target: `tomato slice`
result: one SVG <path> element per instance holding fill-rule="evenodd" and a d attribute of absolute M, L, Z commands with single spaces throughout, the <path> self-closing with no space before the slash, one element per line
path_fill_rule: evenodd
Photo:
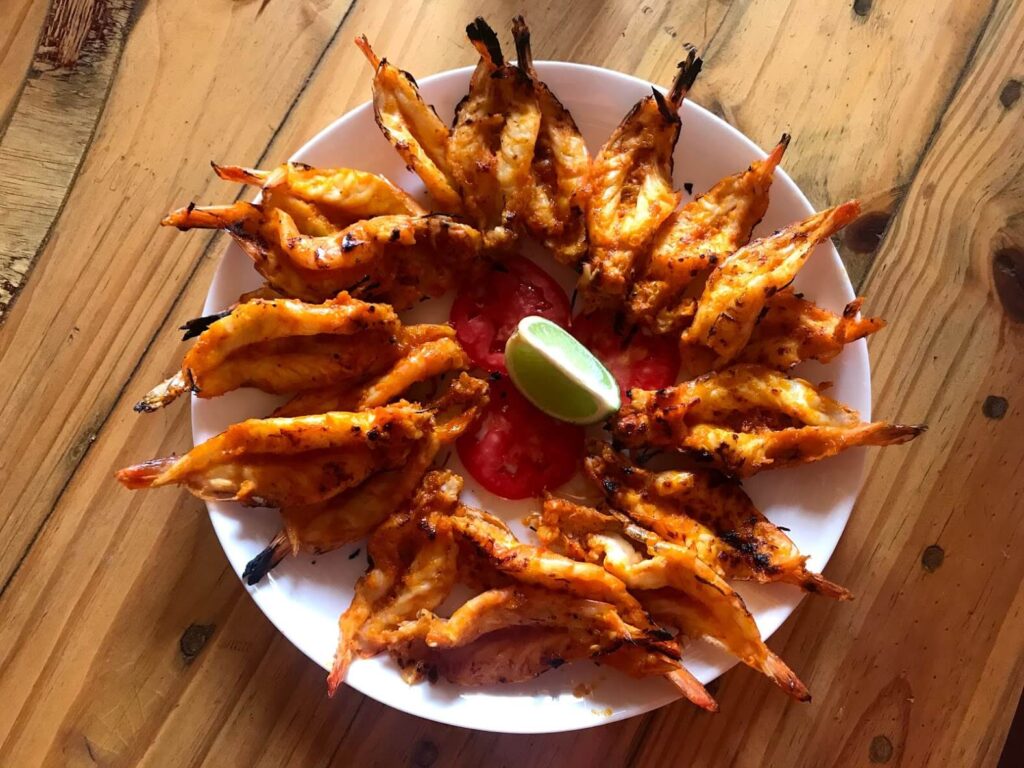
<path fill-rule="evenodd" d="M 639 332 L 624 336 L 615 326 L 613 312 L 595 312 L 573 318 L 571 332 L 583 344 L 606 366 L 618 382 L 625 402 L 627 391 L 632 388 L 658 389 L 676 384 L 681 363 L 677 340 L 671 337 L 650 336 Z"/>
<path fill-rule="evenodd" d="M 583 454 L 584 428 L 554 419 L 535 408 L 515 387 L 508 377 L 495 374 L 492 378 L 489 403 L 472 430 L 462 435 L 455 443 L 459 457 L 469 473 L 486 489 L 507 499 L 520 499 L 541 495 L 544 490 L 554 488 L 569 480 L 576 471 Z"/>
<path fill-rule="evenodd" d="M 451 309 L 450 320 L 456 331 L 457 338 L 474 364 L 488 371 L 505 373 L 504 349 L 507 341 L 522 318 L 532 315 L 542 316 L 565 328 L 569 327 L 570 305 L 566 293 L 556 281 L 542 269 L 525 257 L 514 255 L 493 266 L 484 278 L 464 287 L 456 297 Z"/>

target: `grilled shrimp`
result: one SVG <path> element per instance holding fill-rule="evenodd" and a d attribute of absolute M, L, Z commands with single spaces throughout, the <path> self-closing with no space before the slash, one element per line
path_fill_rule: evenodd
<path fill-rule="evenodd" d="M 471 227 L 444 216 L 436 215 L 421 217 L 383 216 L 361 221 L 337 233 L 324 237 L 304 236 L 285 212 L 278 210 L 274 244 L 296 269 L 319 277 L 317 290 L 335 294 L 337 290 L 348 290 L 358 297 L 386 301 L 400 311 L 411 307 L 424 298 L 437 297 L 452 288 L 473 271 L 484 246 L 482 235 Z"/>
<path fill-rule="evenodd" d="M 356 410 L 383 405 L 407 392 L 414 384 L 438 377 L 451 371 L 468 369 L 471 365 L 462 347 L 451 337 L 455 334 L 449 326 L 410 326 L 406 330 L 425 328 L 444 330 L 449 334 L 408 347 L 408 351 L 394 363 L 392 367 L 377 377 L 369 380 L 305 392 L 297 395 L 274 412 L 273 416 L 294 416 L 338 410 Z M 398 344 L 405 346 L 408 342 L 400 336 Z"/>
<path fill-rule="evenodd" d="M 429 611 L 440 605 L 455 585 L 457 550 L 449 528 L 444 525 L 444 517 L 454 509 L 463 485 L 461 477 L 450 472 L 430 472 L 424 476 L 410 505 L 396 510 L 375 530 L 367 543 L 367 552 L 372 565 L 356 584 L 351 604 L 339 619 L 339 642 L 328 684 L 329 695 L 334 695 L 355 655 L 369 657 L 381 652 L 386 645 L 385 633 L 397 629 L 402 622 L 414 619 L 421 610 Z"/>
<path fill-rule="evenodd" d="M 779 581 L 794 584 L 807 591 L 839 599 L 850 599 L 849 591 L 806 569 L 806 559 L 781 529 L 769 522 L 737 483 L 712 470 L 649 472 L 634 465 L 603 442 L 585 461 L 586 473 L 604 493 L 608 504 L 642 526 L 671 542 L 692 548 L 695 553 L 722 576 L 764 582 Z"/>
<path fill-rule="evenodd" d="M 448 385 L 442 395 L 418 411 L 432 415 L 432 430 L 414 448 L 399 466 L 374 474 L 358 486 L 319 503 L 281 507 L 284 529 L 243 570 L 243 579 L 250 584 L 256 584 L 288 555 L 303 552 L 321 553 L 331 551 L 368 535 L 386 518 L 408 501 L 442 448 L 448 447 L 471 425 L 487 402 L 488 383 L 463 373 Z"/>
<path fill-rule="evenodd" d="M 237 305 L 225 315 L 210 322 L 184 358 L 180 371 L 146 395 L 135 407 L 136 412 L 152 412 L 189 390 L 203 398 L 217 397 L 240 387 L 254 387 L 270 393 L 288 393 L 323 387 L 381 372 L 403 352 L 395 336 L 402 325 L 389 305 L 361 302 L 343 293 L 323 304 L 308 304 L 294 299 L 256 300 Z"/>
<path fill-rule="evenodd" d="M 541 122 L 540 108 L 531 80 L 520 68 L 506 64 L 497 36 L 482 18 L 478 17 L 466 29 L 468 37 L 480 54 L 480 59 L 471 79 L 469 92 L 456 108 L 455 119 L 448 143 L 448 156 L 452 171 L 459 184 L 467 211 L 481 228 L 511 227 L 524 217 L 531 197 L 532 162 Z"/>
<path fill-rule="evenodd" d="M 322 302 L 345 290 L 360 298 L 378 298 L 394 305 L 397 310 L 407 309 L 423 298 L 437 296 L 459 283 L 472 269 L 485 247 L 498 247 L 501 237 L 484 238 L 476 229 L 443 216 L 382 215 L 360 221 L 340 230 L 325 220 L 296 219 L 285 208 L 239 202 L 231 205 L 199 207 L 191 205 L 171 213 L 160 223 L 182 229 L 205 228 L 226 230 L 253 261 L 256 268 L 273 289 L 287 296 L 311 302 Z"/>
<path fill-rule="evenodd" d="M 624 640 L 610 633 L 597 634 L 576 628 L 567 629 L 544 626 L 514 626 L 485 635 L 468 645 L 446 650 L 432 649 L 418 639 L 405 642 L 390 649 L 406 681 L 412 683 L 427 678 L 432 680 L 442 678 L 457 685 L 471 687 L 520 682 L 535 678 L 547 671 L 564 663 L 585 659 L 605 660 L 604 654 L 622 647 Z"/>
<path fill-rule="evenodd" d="M 789 288 L 774 295 L 766 305 L 766 311 L 754 331 L 749 342 L 740 354 L 739 361 L 759 364 L 785 371 L 805 360 L 829 361 L 835 358 L 846 345 L 881 330 L 886 322 L 878 317 L 858 317 L 864 299 L 859 298 L 847 304 L 840 316 L 821 308 Z"/>
<path fill-rule="evenodd" d="M 486 591 L 468 600 L 447 619 L 423 614 L 418 621 L 408 623 L 396 633 L 397 637 L 421 637 L 430 648 L 448 649 L 466 645 L 489 633 L 514 626 L 546 626 L 574 629 L 597 636 L 607 632 L 621 641 L 640 643 L 663 640 L 663 635 L 634 627 L 625 622 L 612 605 L 534 586 L 516 585 Z"/>
<path fill-rule="evenodd" d="M 760 671 L 791 695 L 801 700 L 810 699 L 807 690 L 792 671 L 765 646 L 755 622 L 740 597 L 716 572 L 687 547 L 667 541 L 616 512 L 607 514 L 560 499 L 548 499 L 543 505 L 538 532 L 548 544 L 571 542 L 581 549 L 588 561 L 601 564 L 608 572 L 624 582 L 657 621 L 678 630 L 689 639 L 707 639 L 719 645 L 756 670 Z M 673 609 L 668 611 L 656 600 L 657 614 L 647 601 L 654 596 L 661 598 Z"/>
<path fill-rule="evenodd" d="M 708 276 L 716 266 L 749 241 L 754 228 L 766 212 L 773 175 L 789 143 L 789 135 L 784 135 L 767 159 L 754 162 L 746 171 L 722 179 L 707 192 L 674 212 L 658 230 L 642 273 L 631 289 L 627 310 L 627 320 L 657 333 L 680 333 L 691 320 L 696 310 L 696 304 Z"/>
<path fill-rule="evenodd" d="M 540 125 L 533 154 L 522 221 L 529 233 L 544 244 L 561 263 L 575 267 L 587 253 L 586 211 L 590 193 L 589 178 L 590 158 L 585 142 L 571 115 L 537 74 L 533 63 L 529 31 L 522 16 L 513 19 L 513 32 L 517 53 L 517 66 L 530 78 L 540 111 Z"/>
<path fill-rule="evenodd" d="M 463 213 L 462 198 L 448 159 L 449 130 L 437 115 L 433 107 L 423 101 L 415 80 L 408 72 L 400 70 L 374 53 L 365 35 L 360 35 L 356 40 L 356 44 L 364 54 L 374 70 L 373 89 L 373 102 L 376 121 L 383 134 L 399 153 L 409 168 L 418 175 L 442 211 L 453 214 Z"/>
<path fill-rule="evenodd" d="M 355 413 L 337 412 L 286 419 L 251 419 L 234 425 L 192 449 L 185 456 L 157 459 L 120 470 L 116 479 L 133 490 L 180 484 L 199 498 L 237 501 L 252 506 L 274 506 L 320 503 L 360 484 L 373 473 L 401 466 L 419 444 L 433 432 L 432 414 L 405 402 Z"/>
<path fill-rule="evenodd" d="M 553 552 L 520 541 L 507 529 L 495 524 L 477 510 L 461 505 L 452 519 L 452 525 L 458 537 L 474 547 L 482 557 L 500 572 L 508 575 L 520 583 L 536 585 L 613 605 L 630 624 L 645 629 L 653 629 L 651 622 L 621 581 L 604 570 L 589 563 L 577 562 Z"/>
<path fill-rule="evenodd" d="M 423 215 L 428 213 L 406 193 L 384 177 L 373 173 L 347 168 L 323 169 L 296 162 L 288 162 L 270 171 L 212 164 L 218 178 L 238 183 L 259 186 L 262 191 L 262 205 L 285 210 L 299 223 L 302 231 L 308 234 L 327 235 L 363 219 L 386 215 Z"/>
<path fill-rule="evenodd" d="M 706 286 L 699 299 L 693 321 L 682 336 L 684 358 L 689 347 L 705 347 L 715 354 L 713 368 L 718 369 L 736 360 L 752 336 L 763 308 L 771 297 L 788 286 L 816 246 L 834 234 L 859 215 L 860 207 L 858 201 L 851 201 L 823 212 L 754 242 L 739 250 L 716 267 L 708 277 Z"/>
<path fill-rule="evenodd" d="M 899 444 L 910 441 L 927 429 L 922 425 L 904 425 L 885 422 L 862 423 L 857 412 L 819 393 L 810 383 L 758 365 L 736 365 L 722 371 L 705 375 L 671 388 L 656 391 L 632 390 L 628 401 L 613 421 L 613 434 L 627 446 L 668 448 L 691 454 L 729 475 L 744 478 L 763 470 L 811 462 L 830 457 L 854 446 Z"/>
<path fill-rule="evenodd" d="M 636 652 L 631 657 L 621 656 L 612 664 L 640 676 L 675 673 L 680 670 L 677 645 L 625 623 L 612 605 L 541 588 L 516 585 L 489 590 L 468 600 L 447 619 L 427 614 L 405 625 L 396 633 L 394 654 L 404 666 L 416 662 L 418 676 L 430 670 L 447 679 L 466 685 L 477 685 L 512 682 L 529 679 L 566 662 L 586 658 L 609 661 L 608 653 L 628 648 Z M 480 649 L 486 649 L 490 655 L 490 664 L 483 664 Z"/>
<path fill-rule="evenodd" d="M 656 90 L 632 108 L 594 159 L 590 174 L 591 196 L 587 218 L 590 245 L 579 283 L 585 309 L 616 308 L 625 300 L 639 260 L 649 247 L 656 233 L 678 204 L 680 195 L 672 185 L 673 154 L 680 130 L 679 108 L 700 71 L 701 61 L 689 46 L 687 59 L 679 64 L 679 72 L 667 98 Z"/>

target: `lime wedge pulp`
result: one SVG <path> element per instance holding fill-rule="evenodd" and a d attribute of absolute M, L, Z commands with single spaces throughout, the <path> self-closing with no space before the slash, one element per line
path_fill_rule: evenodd
<path fill-rule="evenodd" d="M 520 321 L 515 332 L 506 342 L 505 361 L 512 381 L 528 400 L 545 413 L 561 420 L 578 424 L 588 424 L 600 421 L 620 408 L 619 387 L 612 375 L 591 352 L 562 327 L 542 317 L 529 315 Z"/>

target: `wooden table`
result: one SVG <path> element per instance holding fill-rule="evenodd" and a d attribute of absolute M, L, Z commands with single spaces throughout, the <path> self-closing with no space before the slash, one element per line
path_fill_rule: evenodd
<path fill-rule="evenodd" d="M 0 578 L 0 764 L 189 766 L 685 764 L 702 765 L 995 765 L 1024 683 L 1024 407 L 1024 100 L 1024 4 L 1010 0 L 678 2 L 384 2 L 309 0 L 0 0 Z M 685 41 L 699 44 L 707 63 L 692 97 L 767 147 L 784 128 L 796 136 L 784 166 L 819 208 L 858 195 L 868 210 L 839 243 L 854 282 L 891 326 L 871 342 L 876 412 L 932 427 L 913 445 L 870 455 L 869 479 L 827 574 L 858 595 L 850 605 L 809 598 L 770 642 L 814 691 L 813 704 L 796 704 L 746 669 L 733 670 L 712 686 L 723 712 L 711 717 L 682 702 L 638 718 L 582 732 L 536 737 L 472 733 L 402 715 L 350 690 L 329 701 L 322 673 L 275 631 L 229 570 L 201 503 L 181 492 L 128 493 L 112 481 L 114 468 L 190 446 L 187 408 L 176 407 L 141 419 L 130 406 L 151 384 L 172 372 L 183 350 L 175 326 L 197 313 L 226 240 L 218 234 L 181 235 L 156 225 L 163 213 L 189 199 L 220 202 L 240 193 L 211 175 L 208 160 L 266 166 L 280 161 L 334 117 L 368 98 L 369 74 L 351 39 L 361 31 L 413 72 L 422 75 L 475 61 L 461 28 L 478 11 L 500 24 L 520 9 L 532 24 L 536 56 L 603 65 L 665 83 Z"/>

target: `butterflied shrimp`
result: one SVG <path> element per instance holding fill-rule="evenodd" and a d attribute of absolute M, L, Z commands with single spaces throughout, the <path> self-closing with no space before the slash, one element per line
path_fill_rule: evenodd
<path fill-rule="evenodd" d="M 243 202 L 219 206 L 198 206 L 190 204 L 169 214 L 160 224 L 185 230 L 197 228 L 226 230 L 251 259 L 272 290 L 283 296 L 321 302 L 344 289 L 333 277 L 294 264 L 274 245 L 279 237 L 277 212 L 286 215 L 294 228 L 304 236 L 326 237 L 362 218 L 396 214 L 418 215 L 423 211 L 411 198 L 385 179 L 374 174 L 350 169 L 321 170 L 298 164 L 287 164 L 272 171 L 263 171 L 232 166 L 212 166 L 219 176 L 227 180 L 262 186 L 262 201 L 258 204 Z"/>
<path fill-rule="evenodd" d="M 184 392 L 191 391 L 201 398 L 212 398 L 242 387 L 254 387 L 270 393 L 289 393 L 328 386 L 381 372 L 402 353 L 395 337 L 401 326 L 391 306 L 357 301 L 344 293 L 322 304 L 310 304 L 291 299 L 257 300 L 238 305 L 226 315 L 210 323 L 184 358 L 180 371 L 146 395 L 134 408 L 139 412 L 150 412 L 167 404 Z"/>
<path fill-rule="evenodd" d="M 456 673 L 456 678 L 465 684 L 508 682 L 532 678 L 567 661 L 583 658 L 606 659 L 605 653 L 626 647 L 642 650 L 652 659 L 661 659 L 664 663 L 658 666 L 648 660 L 644 667 L 634 661 L 630 670 L 639 676 L 680 671 L 678 645 L 662 638 L 662 633 L 653 633 L 628 625 L 610 604 L 581 598 L 543 588 L 515 585 L 488 590 L 468 600 L 447 619 L 427 614 L 402 626 L 393 636 L 400 656 L 411 656 L 436 667 L 446 678 L 443 669 L 453 669 L 453 660 L 463 659 L 467 650 L 480 643 L 494 651 L 498 646 L 493 638 L 533 637 L 533 633 L 521 635 L 521 630 L 547 630 L 544 651 L 549 654 L 547 664 L 536 664 L 535 647 L 525 657 L 510 648 L 511 655 L 521 661 L 510 667 L 503 663 L 491 670 L 477 669 L 472 676 Z M 619 666 L 627 666 L 627 659 L 620 659 Z M 499 654 L 494 659 L 503 658 L 508 654 Z M 458 668 L 464 668 L 464 663 L 456 662 Z"/>
<path fill-rule="evenodd" d="M 602 569 L 589 563 L 577 562 L 553 552 L 519 541 L 511 532 L 492 523 L 477 510 L 460 505 L 456 515 L 452 517 L 452 525 L 458 536 L 472 545 L 493 567 L 520 582 L 571 593 L 579 597 L 610 603 L 618 609 L 625 620 L 638 627 L 648 629 L 653 626 L 623 583 Z"/>
<path fill-rule="evenodd" d="M 476 229 L 445 216 L 435 215 L 421 217 L 383 216 L 361 221 L 333 235 L 321 237 L 303 235 L 285 211 L 276 211 L 276 220 L 272 228 L 273 246 L 289 262 L 289 270 L 298 272 L 304 279 L 304 292 L 320 296 L 346 290 L 361 298 L 385 301 L 400 311 L 411 307 L 422 299 L 439 296 L 473 274 L 485 245 L 482 235 Z M 273 283 L 272 274 L 264 274 Z"/>
<path fill-rule="evenodd" d="M 721 646 L 747 664 L 760 671 L 793 696 L 802 700 L 810 699 L 807 690 L 792 671 L 765 646 L 753 618 L 740 597 L 715 570 L 702 561 L 691 549 L 665 540 L 618 513 L 605 514 L 561 499 L 545 500 L 541 517 L 547 538 L 575 539 L 586 551 L 588 560 L 598 563 L 628 586 L 631 593 L 644 603 L 644 596 L 656 590 L 662 591 L 677 611 L 692 617 L 682 626 L 676 615 L 670 614 L 664 625 L 674 627 L 692 639 L 707 639 Z"/>
<path fill-rule="evenodd" d="M 422 636 L 427 646 L 435 648 L 453 648 L 469 644 L 485 634 L 513 626 L 556 626 L 564 628 L 577 628 L 597 634 L 607 632 L 627 642 L 656 644 L 664 639 L 663 633 L 654 633 L 629 625 L 609 603 L 580 598 L 564 593 L 537 587 L 516 585 L 486 591 L 470 599 L 452 613 L 448 619 L 427 615 L 401 628 L 397 635 Z"/>
<path fill-rule="evenodd" d="M 611 635 L 596 636 L 590 633 L 545 626 L 515 626 L 487 634 L 470 644 L 456 648 L 443 650 L 429 648 L 420 640 L 413 640 L 389 649 L 407 683 L 414 683 L 426 678 L 433 680 L 441 678 L 460 686 L 475 687 L 520 682 L 532 679 L 562 664 L 583 659 L 600 660 L 604 654 L 623 646 L 623 641 Z"/>
<path fill-rule="evenodd" d="M 724 178 L 709 190 L 673 213 L 658 230 L 642 273 L 631 289 L 627 310 L 627 320 L 657 333 L 678 333 L 690 322 L 696 310 L 697 299 L 709 274 L 721 262 L 749 241 L 754 228 L 766 212 L 773 175 L 789 143 L 789 135 L 784 135 L 767 159 L 753 162 L 747 171 Z"/>
<path fill-rule="evenodd" d="M 587 218 L 590 245 L 579 283 L 585 309 L 608 308 L 617 309 L 625 300 L 639 260 L 649 247 L 656 233 L 678 204 L 680 195 L 672 185 L 673 154 L 680 130 L 679 108 L 700 71 L 701 61 L 690 46 L 687 59 L 680 63 L 676 79 L 667 97 L 656 90 L 633 107 L 594 159 L 590 174 L 591 196 Z"/>
<path fill-rule="evenodd" d="M 720 368 L 737 359 L 753 334 L 759 317 L 768 300 L 789 285 L 816 246 L 837 232 L 859 214 L 860 207 L 858 201 L 851 201 L 830 209 L 754 242 L 739 250 L 714 269 L 698 302 L 693 322 L 682 336 L 684 358 L 688 346 L 705 347 L 715 354 L 714 368 Z"/>
<path fill-rule="evenodd" d="M 293 262 L 276 244 L 280 237 L 278 213 L 287 218 L 291 230 L 298 230 L 297 220 L 283 210 L 245 202 L 222 206 L 196 206 L 192 204 L 172 212 L 160 222 L 163 226 L 174 226 L 181 230 L 199 229 L 220 229 L 226 231 L 252 261 L 271 289 L 285 296 L 311 302 L 321 302 L 334 296 L 346 288 L 345 281 L 336 279 L 337 275 L 303 268 Z M 308 217 L 302 221 L 308 232 L 316 236 L 325 236 L 337 230 L 325 220 L 312 222 Z M 349 285 L 358 280 L 349 274 Z"/>
<path fill-rule="evenodd" d="M 435 296 L 454 286 L 459 278 L 472 273 L 471 267 L 484 249 L 503 246 L 504 231 L 485 238 L 473 228 L 444 216 L 382 215 L 360 220 L 340 230 L 310 202 L 274 187 L 265 190 L 265 200 L 259 204 L 239 202 L 231 205 L 198 207 L 192 204 L 169 214 L 161 223 L 184 230 L 196 228 L 223 229 L 231 234 L 272 289 L 280 294 L 312 302 L 324 301 L 345 290 L 364 297 L 379 296 L 399 309 L 409 308 L 421 298 Z"/>
<path fill-rule="evenodd" d="M 408 73 L 397 68 L 374 53 L 365 35 L 360 35 L 355 42 L 374 69 L 373 100 L 376 121 L 384 135 L 400 154 L 405 162 L 420 178 L 442 211 L 453 214 L 463 213 L 463 205 L 457 182 L 452 173 L 448 157 L 449 130 L 437 115 L 433 107 L 424 102 L 414 78 Z"/>
<path fill-rule="evenodd" d="M 329 695 L 333 695 L 345 676 L 354 655 L 369 657 L 382 651 L 386 644 L 382 634 L 394 630 L 404 621 L 415 619 L 418 613 L 436 608 L 447 597 L 455 583 L 457 549 L 449 529 L 443 525 L 445 514 L 454 509 L 463 485 L 461 477 L 449 472 L 432 472 L 425 475 L 412 501 L 407 507 L 396 509 L 374 532 L 367 543 L 367 552 L 372 565 L 356 584 L 352 602 L 339 621 L 339 642 L 328 684 Z M 440 522 L 423 526 L 436 516 Z"/>
<path fill-rule="evenodd" d="M 435 378 L 451 371 L 468 369 L 470 364 L 465 352 L 452 337 L 440 337 L 411 347 L 394 364 L 389 370 L 366 382 L 320 389 L 300 394 L 276 410 L 273 416 L 293 416 L 337 410 L 355 410 L 383 405 L 404 394 L 415 384 Z M 438 328 L 451 329 L 446 326 L 432 326 Z"/>
<path fill-rule="evenodd" d="M 383 176 L 369 172 L 346 168 L 323 169 L 296 162 L 289 162 L 269 171 L 213 164 L 214 171 L 221 179 L 260 187 L 263 193 L 263 203 L 269 207 L 285 209 L 298 222 L 305 212 L 295 202 L 304 203 L 329 222 L 329 227 L 320 226 L 323 231 L 315 232 L 302 228 L 307 234 L 325 235 L 348 226 L 360 220 L 385 215 L 423 215 L 428 213 L 406 193 Z"/>
<path fill-rule="evenodd" d="M 285 529 L 245 567 L 243 577 L 249 585 L 257 583 L 287 556 L 301 552 L 321 553 L 331 551 L 368 535 L 385 519 L 409 499 L 442 448 L 450 446 L 474 421 L 487 402 L 488 384 L 483 380 L 461 373 L 439 397 L 420 410 L 433 415 L 433 429 L 409 454 L 399 467 L 376 473 L 356 487 L 317 504 L 284 506 L 281 511 Z"/>
<path fill-rule="evenodd" d="M 663 588 L 651 590 L 638 591 L 638 596 L 645 607 L 661 624 L 678 629 L 680 633 L 691 639 L 703 639 L 724 648 L 752 668 L 762 673 L 786 693 L 799 701 L 811 701 L 810 692 L 798 677 L 779 656 L 769 649 L 760 637 L 753 620 L 737 622 L 740 626 L 732 625 L 714 610 L 697 600 L 688 599 L 688 595 L 680 590 Z M 654 584 L 663 579 L 647 579 Z M 671 579 L 665 578 L 666 583 Z"/>
<path fill-rule="evenodd" d="M 830 457 L 854 446 L 899 444 L 910 441 L 927 429 L 922 425 L 904 425 L 885 422 L 862 423 L 857 412 L 819 393 L 810 383 L 758 365 L 736 365 L 722 371 L 708 374 L 674 387 L 656 391 L 632 390 L 628 401 L 613 420 L 613 434 L 626 445 L 633 447 L 652 447 L 683 451 L 731 476 L 746 477 L 763 470 L 811 462 Z"/>
<path fill-rule="evenodd" d="M 602 489 L 609 504 L 639 524 L 671 542 L 689 547 L 723 576 L 765 582 L 781 581 L 794 584 L 807 591 L 839 599 L 850 599 L 849 591 L 806 569 L 806 559 L 784 532 L 765 518 L 739 484 L 711 470 L 650 472 L 634 465 L 605 442 L 585 462 L 587 474 Z"/>
<path fill-rule="evenodd" d="M 456 106 L 455 119 L 448 145 L 448 155 L 453 173 L 458 181 L 467 210 L 481 228 L 511 227 L 524 217 L 531 197 L 532 161 L 541 122 L 541 112 L 531 80 L 520 68 L 506 64 L 496 35 L 483 19 L 479 17 L 466 28 L 467 35 L 481 57 L 470 81 L 469 94 Z"/>
<path fill-rule="evenodd" d="M 881 330 L 886 325 L 883 319 L 875 317 L 860 317 L 859 312 L 864 300 L 860 298 L 848 303 L 840 316 L 822 308 L 790 289 L 786 289 L 773 296 L 766 305 L 764 315 L 758 323 L 747 345 L 739 355 L 739 362 L 754 363 L 781 370 L 786 370 L 805 360 L 829 361 L 835 358 L 846 345 Z"/>
<path fill-rule="evenodd" d="M 517 65 L 530 77 L 540 110 L 541 119 L 530 169 L 531 173 L 522 221 L 531 235 L 543 243 L 561 263 L 575 267 L 587 253 L 586 211 L 590 193 L 589 179 L 590 157 L 584 140 L 571 115 L 537 74 L 533 63 L 529 31 L 522 17 L 516 17 L 512 23 L 517 53 Z"/>
<path fill-rule="evenodd" d="M 222 433 L 198 445 L 183 456 L 158 459 L 118 471 L 117 478 L 126 488 L 137 489 L 179 484 L 200 498 L 238 501 L 255 507 L 319 503 L 361 483 L 373 473 L 403 465 L 412 451 L 434 431 L 432 414 L 406 402 L 356 413 L 338 412 L 287 419 L 251 419 L 231 426 Z"/>

